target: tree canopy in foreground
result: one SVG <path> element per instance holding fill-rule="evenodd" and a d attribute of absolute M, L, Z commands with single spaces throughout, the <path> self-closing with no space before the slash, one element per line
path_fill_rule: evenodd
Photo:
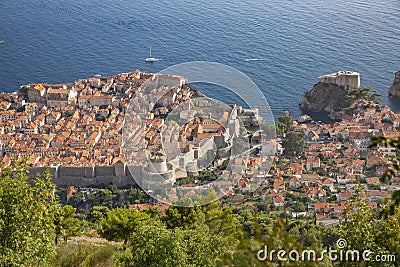
<path fill-rule="evenodd" d="M 0 179 L 0 266 L 42 266 L 48 263 L 56 249 L 55 244 L 56 234 L 54 220 L 58 206 L 55 191 L 55 186 L 51 181 L 51 176 L 49 171 L 44 172 L 31 182 L 28 181 L 28 167 L 25 162 L 21 163 L 14 162 L 13 169 L 9 168 L 1 168 Z"/>

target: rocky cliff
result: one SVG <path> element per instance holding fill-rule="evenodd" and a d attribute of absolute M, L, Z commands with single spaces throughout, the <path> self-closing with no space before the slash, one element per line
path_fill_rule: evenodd
<path fill-rule="evenodd" d="M 345 113 L 350 114 L 359 108 L 362 108 L 368 106 L 372 106 L 376 104 L 374 97 L 370 94 L 371 88 L 346 89 L 345 87 L 334 84 L 320 82 L 315 84 L 311 91 L 304 93 L 300 106 L 301 110 L 307 113 L 323 112 L 328 114 L 328 117 L 333 120 L 340 120 Z"/>
<path fill-rule="evenodd" d="M 303 94 L 303 98 L 300 106 L 302 110 L 306 111 L 317 112 L 329 112 L 333 111 L 338 104 L 339 103 L 344 100 L 345 94 L 346 89 L 344 87 L 333 84 L 323 83 L 318 83 L 314 85 L 311 91 L 307 92 Z"/>
<path fill-rule="evenodd" d="M 392 85 L 389 90 L 389 96 L 394 97 L 400 97 L 400 71 L 399 71 L 395 73 L 395 77 Z"/>

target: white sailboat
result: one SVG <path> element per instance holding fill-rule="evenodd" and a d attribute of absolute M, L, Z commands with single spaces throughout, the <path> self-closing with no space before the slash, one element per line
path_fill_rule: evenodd
<path fill-rule="evenodd" d="M 146 62 L 153 62 L 161 60 L 157 58 L 154 58 L 152 55 L 151 45 L 150 48 L 150 56 L 144 60 L 146 60 Z"/>

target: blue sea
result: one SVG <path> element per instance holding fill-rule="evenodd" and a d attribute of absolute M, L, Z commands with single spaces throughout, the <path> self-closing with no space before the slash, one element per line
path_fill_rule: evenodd
<path fill-rule="evenodd" d="M 400 0 L 358 0 L 354 1 L 344 0 L 317 1 L 313 0 L 283 0 L 279 1 L 245 0 L 240 1 L 226 0 L 213 1 L 189 0 L 160 1 L 136 0 L 17 0 L 0 0 L 0 38 L 7 42 L 0 46 L 0 91 L 13 91 L 23 84 L 38 82 L 58 83 L 69 82 L 98 74 L 107 75 L 139 69 L 151 72 L 156 72 L 175 64 L 191 61 L 213 61 L 229 65 L 248 75 L 260 88 L 269 102 L 275 115 L 279 115 L 286 110 L 296 116 L 300 113 L 298 107 L 303 92 L 311 89 L 318 76 L 340 70 L 351 70 L 360 72 L 362 86 L 374 88 L 383 95 L 383 103 L 396 107 L 396 103 L 386 97 L 395 74 L 400 68 Z M 227 103 L 237 101 L 235 96 L 223 93 L 217 88 L 210 87 L 206 93 Z M 163 60 L 147 64 L 144 59 L 148 57 L 150 45 L 154 56 Z"/>

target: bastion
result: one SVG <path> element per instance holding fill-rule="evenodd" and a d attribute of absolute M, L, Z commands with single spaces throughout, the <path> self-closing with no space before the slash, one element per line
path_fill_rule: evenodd
<path fill-rule="evenodd" d="M 359 88 L 360 86 L 360 75 L 358 72 L 346 71 L 341 71 L 334 73 L 325 75 L 318 77 L 318 82 L 323 83 L 336 84 L 336 85 L 345 87 L 345 89 L 352 89 Z"/>

